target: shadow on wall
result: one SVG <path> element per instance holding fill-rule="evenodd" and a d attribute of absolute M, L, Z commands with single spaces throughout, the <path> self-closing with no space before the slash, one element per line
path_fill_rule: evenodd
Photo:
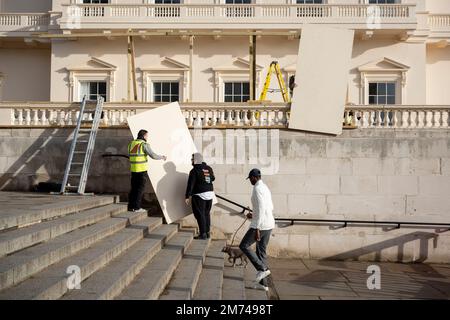
<path fill-rule="evenodd" d="M 47 182 L 51 183 L 61 181 L 67 159 L 71 141 L 70 136 L 64 140 L 63 129 L 48 128 L 44 130 L 34 143 L 30 146 L 16 159 L 0 177 L 0 190 L 9 191 L 33 191 L 33 188 L 41 177 L 48 176 Z M 3 148 L 14 148 L 14 150 L 20 150 L 21 139 L 12 137 L 11 141 L 4 140 Z M 43 168 L 45 173 L 37 173 Z M 18 145 L 13 146 L 14 140 Z M 6 143 L 10 143 L 9 147 Z M 57 158 L 55 155 L 59 155 Z"/>
<path fill-rule="evenodd" d="M 175 163 L 171 162 L 166 162 L 163 166 L 166 173 L 159 182 L 156 187 L 156 191 L 158 195 L 164 195 L 175 194 L 184 195 L 186 188 L 186 183 L 188 179 L 188 175 L 184 173 L 177 171 Z M 159 198 L 161 209 L 166 212 L 182 212 L 186 211 L 186 206 L 183 195 L 178 199 L 170 199 L 165 197 Z"/>

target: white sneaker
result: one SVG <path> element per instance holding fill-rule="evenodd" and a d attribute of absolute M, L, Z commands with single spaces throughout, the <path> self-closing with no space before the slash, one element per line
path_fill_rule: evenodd
<path fill-rule="evenodd" d="M 263 291 L 267 292 L 269 291 L 269 287 L 258 283 L 254 283 L 253 289 L 259 290 L 263 290 Z"/>
<path fill-rule="evenodd" d="M 147 210 L 146 210 L 142 208 L 133 210 L 135 213 L 147 213 Z"/>
<path fill-rule="evenodd" d="M 256 277 L 256 282 L 260 282 L 261 280 L 265 278 L 271 274 L 271 273 L 269 269 L 265 271 L 258 271 Z"/>

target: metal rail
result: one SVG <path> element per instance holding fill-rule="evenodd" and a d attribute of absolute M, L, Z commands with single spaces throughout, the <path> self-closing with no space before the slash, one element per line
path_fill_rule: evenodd
<path fill-rule="evenodd" d="M 412 226 L 435 227 L 444 227 L 450 229 L 450 223 L 417 222 L 395 221 L 380 221 L 358 220 L 336 219 L 314 219 L 292 218 L 281 218 L 275 217 L 276 222 L 290 222 L 293 226 L 296 222 L 317 223 L 343 223 L 342 227 L 346 227 L 350 224 L 379 225 L 394 225 L 395 229 L 399 229 L 403 226 Z M 252 212 L 251 209 L 233 201 L 222 196 L 216 195 L 218 198 L 230 203 L 242 209 L 242 214 L 246 211 Z"/>

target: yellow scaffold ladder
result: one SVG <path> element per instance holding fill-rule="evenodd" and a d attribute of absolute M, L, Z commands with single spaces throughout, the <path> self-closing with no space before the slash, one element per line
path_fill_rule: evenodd
<path fill-rule="evenodd" d="M 289 103 L 290 99 L 289 94 L 282 75 L 278 61 L 273 61 L 270 65 L 265 81 L 263 89 L 260 96 L 260 101 L 264 101 L 266 100 L 266 96 L 269 89 L 270 84 L 273 71 L 274 72 L 275 72 L 277 77 L 280 89 L 283 99 L 285 103 Z"/>

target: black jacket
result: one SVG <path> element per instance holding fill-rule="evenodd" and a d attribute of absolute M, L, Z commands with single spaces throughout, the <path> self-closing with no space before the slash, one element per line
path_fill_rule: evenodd
<path fill-rule="evenodd" d="M 188 181 L 185 197 L 188 198 L 193 195 L 209 191 L 213 191 L 213 186 L 212 182 L 216 179 L 215 178 L 212 168 L 208 166 L 204 161 L 202 164 L 195 164 L 192 170 L 190 171 Z"/>

